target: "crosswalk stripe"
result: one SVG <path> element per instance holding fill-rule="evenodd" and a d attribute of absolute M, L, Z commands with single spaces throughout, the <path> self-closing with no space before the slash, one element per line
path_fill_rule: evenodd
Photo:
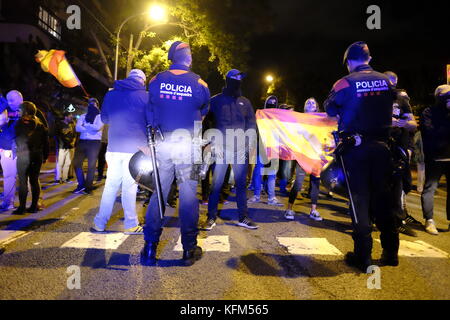
<path fill-rule="evenodd" d="M 283 246 L 286 247 L 289 253 L 295 255 L 343 255 L 341 251 L 331 244 L 330 244 L 326 238 L 309 238 L 287 237 L 277 237 L 278 242 Z"/>
<path fill-rule="evenodd" d="M 197 241 L 199 246 L 202 247 L 203 251 L 211 251 L 226 252 L 230 252 L 230 249 L 229 236 L 209 236 L 206 238 L 198 238 Z M 176 251 L 183 251 L 183 249 L 181 241 L 181 236 L 180 236 L 176 245 L 173 250 Z"/>
<path fill-rule="evenodd" d="M 100 233 L 82 232 L 73 238 L 62 245 L 61 248 L 77 248 L 96 249 L 113 250 L 117 250 L 119 247 L 129 236 L 124 234 L 120 232 L 114 233 Z"/>
<path fill-rule="evenodd" d="M 433 258 L 450 258 L 450 255 L 446 252 L 427 243 L 423 241 L 419 240 L 413 242 L 405 240 L 400 240 L 399 256 L 410 257 Z M 380 242 L 377 238 L 375 241 Z"/>

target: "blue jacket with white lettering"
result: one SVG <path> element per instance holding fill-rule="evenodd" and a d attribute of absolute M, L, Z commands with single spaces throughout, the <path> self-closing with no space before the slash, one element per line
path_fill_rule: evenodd
<path fill-rule="evenodd" d="M 375 71 L 368 65 L 363 65 L 356 68 L 355 71 L 339 80 L 335 83 L 332 90 L 324 104 L 325 110 L 329 116 L 339 116 L 339 131 L 343 131 L 351 134 L 358 133 L 369 138 L 388 140 L 392 124 L 393 104 L 396 94 L 386 75 Z"/>
<path fill-rule="evenodd" d="M 147 109 L 147 122 L 154 126 L 159 126 L 162 132 L 171 132 L 177 129 L 186 129 L 192 132 L 194 128 L 194 121 L 200 121 L 208 113 L 210 94 L 207 84 L 196 74 L 190 71 L 188 67 L 174 63 L 167 71 L 158 74 L 150 81 L 149 88 L 149 105 Z"/>

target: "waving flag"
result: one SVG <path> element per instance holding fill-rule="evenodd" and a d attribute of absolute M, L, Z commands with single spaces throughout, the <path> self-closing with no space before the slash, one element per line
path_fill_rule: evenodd
<path fill-rule="evenodd" d="M 322 170 L 330 163 L 333 158 L 331 154 L 334 150 L 334 140 L 332 134 L 333 131 L 337 130 L 337 125 L 336 121 L 330 118 L 324 113 L 300 113 L 288 110 L 280 109 L 266 109 L 257 111 L 256 116 L 259 133 L 267 155 L 268 159 L 278 158 L 284 160 L 296 160 L 306 173 L 319 176 Z"/>
<path fill-rule="evenodd" d="M 81 83 L 67 60 L 65 56 L 65 52 L 60 50 L 51 50 L 49 51 L 41 50 L 35 55 L 36 62 L 40 63 L 43 71 L 51 73 L 64 87 L 73 88 L 77 86 L 81 86 Z"/>

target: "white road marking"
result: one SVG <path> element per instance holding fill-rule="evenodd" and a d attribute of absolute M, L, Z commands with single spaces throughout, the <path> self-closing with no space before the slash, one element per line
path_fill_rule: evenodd
<path fill-rule="evenodd" d="M 287 237 L 277 237 L 278 242 L 283 246 L 286 247 L 289 253 L 295 255 L 343 255 L 341 251 L 331 244 L 330 244 L 326 238 L 309 238 Z"/>
<path fill-rule="evenodd" d="M 0 230 L 0 245 L 6 245 L 24 236 L 30 232 L 23 231 L 9 230 Z"/>
<path fill-rule="evenodd" d="M 439 249 L 423 241 L 418 240 L 413 242 L 404 240 L 400 240 L 399 256 L 409 257 L 432 258 L 450 258 L 450 255 L 446 252 Z M 377 238 L 375 241 L 380 242 Z"/>
<path fill-rule="evenodd" d="M 61 248 L 67 247 L 74 248 L 79 248 L 112 250 L 116 250 L 129 236 L 122 233 L 108 233 L 100 234 L 88 232 L 82 232 L 75 237 L 63 244 Z"/>
<path fill-rule="evenodd" d="M 197 239 L 198 243 L 198 245 L 202 248 L 204 252 L 207 251 L 230 252 L 230 248 L 229 237 L 227 236 L 209 236 L 206 238 L 201 239 L 199 238 Z M 183 251 L 182 243 L 181 242 L 181 236 L 180 236 L 176 245 L 174 248 L 174 251 Z"/>

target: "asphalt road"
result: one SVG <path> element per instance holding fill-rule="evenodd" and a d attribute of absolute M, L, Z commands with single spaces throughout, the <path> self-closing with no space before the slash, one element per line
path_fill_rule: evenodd
<path fill-rule="evenodd" d="M 160 260 L 157 266 L 147 267 L 139 265 L 139 254 L 144 242 L 142 236 L 124 236 L 120 202 L 116 203 L 113 216 L 107 228 L 109 237 L 115 237 L 114 241 L 98 238 L 93 240 L 89 230 L 99 205 L 103 184 L 90 196 L 71 194 L 76 185 L 49 185 L 52 175 L 43 173 L 41 177 L 45 188 L 44 197 L 47 208 L 38 214 L 16 217 L 8 213 L 0 214 L 0 246 L 5 250 L 0 256 L 0 299 L 77 299 L 222 300 L 357 300 L 450 299 L 450 232 L 442 232 L 437 236 L 429 235 L 419 226 L 417 238 L 401 235 L 403 249 L 399 267 L 382 267 L 374 274 L 362 274 L 344 264 L 342 255 L 353 248 L 350 220 L 346 213 L 346 202 L 342 199 L 330 200 L 321 194 L 319 210 L 325 220 L 318 222 L 308 218 L 309 199 L 299 198 L 294 209 L 297 213 L 294 221 L 286 221 L 283 215 L 284 208 L 271 207 L 264 203 L 250 206 L 250 214 L 259 226 L 259 230 L 249 230 L 236 226 L 237 212 L 234 197 L 222 209 L 222 219 L 218 219 L 216 228 L 209 232 L 201 231 L 199 237 L 207 249 L 202 259 L 189 268 L 180 265 L 181 251 L 175 251 L 180 235 L 177 211 L 169 208 L 158 252 Z M 440 231 L 448 230 L 448 222 L 445 218 L 445 188 L 440 188 L 435 201 L 435 220 Z M 408 195 L 407 207 L 413 216 L 421 218 L 420 197 L 414 192 Z M 91 239 L 86 248 L 74 247 L 73 241 L 83 236 Z M 375 240 L 373 254 L 375 262 L 381 255 L 381 245 Z M 143 222 L 145 210 L 138 201 L 138 212 Z M 201 205 L 201 223 L 206 218 L 206 207 Z M 117 245 L 117 249 L 100 249 L 109 244 Z M 379 232 L 373 232 L 374 239 L 379 239 Z M 286 202 L 288 198 L 279 198 Z"/>

